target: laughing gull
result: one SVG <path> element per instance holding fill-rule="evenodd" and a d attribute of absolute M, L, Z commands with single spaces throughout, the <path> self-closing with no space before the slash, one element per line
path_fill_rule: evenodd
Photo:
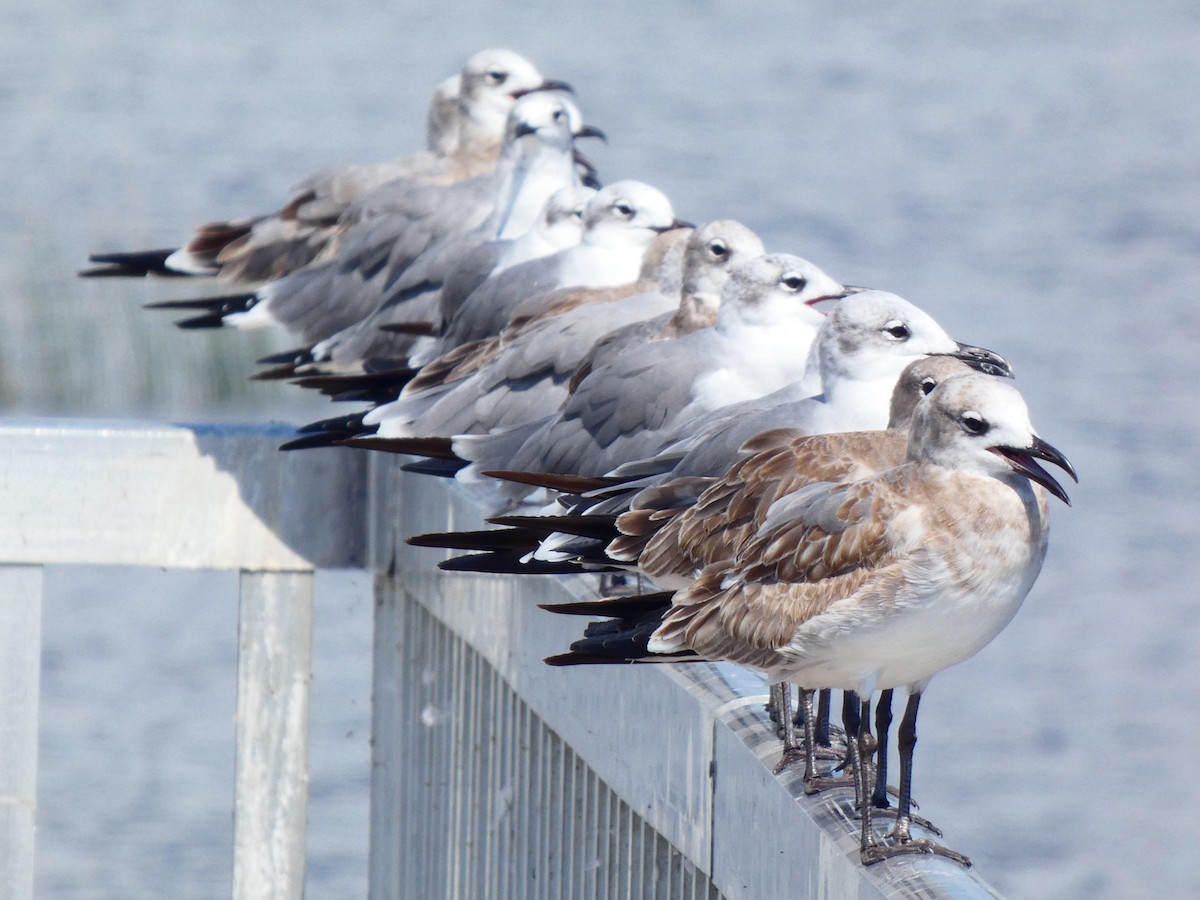
<path fill-rule="evenodd" d="M 626 331 L 648 321 L 657 323 L 664 312 L 670 325 L 678 311 L 715 306 L 733 267 L 762 254 L 761 239 L 740 223 L 722 220 L 700 227 L 681 240 L 682 264 L 670 254 L 654 288 L 610 301 L 602 295 L 571 309 L 520 325 L 495 344 L 494 357 L 464 380 L 438 382 L 433 390 L 408 391 L 397 401 L 374 410 L 363 419 L 364 426 L 377 426 L 376 438 L 369 445 L 380 450 L 382 439 L 480 433 L 522 425 L 543 417 L 545 409 L 558 407 L 567 394 L 567 382 L 599 339 L 616 328 L 624 333 L 626 346 L 633 346 L 633 334 Z M 645 342 L 657 336 L 664 325 L 653 331 L 638 332 Z M 669 272 L 683 268 L 680 276 Z M 638 284 L 645 285 L 645 271 Z"/>
<path fill-rule="evenodd" d="M 666 195 L 643 182 L 628 180 L 613 183 L 598 191 L 588 202 L 584 215 L 583 233 L 578 243 L 555 253 L 514 266 L 485 282 L 464 302 L 438 344 L 445 351 L 467 341 L 499 334 L 514 308 L 562 287 L 611 287 L 636 281 L 647 247 L 659 234 L 682 227 Z M 313 348 L 316 364 L 339 371 L 360 370 L 363 361 L 375 357 L 394 357 L 408 350 L 410 342 L 397 339 L 404 337 L 379 327 L 393 324 L 400 310 L 397 304 L 385 303 L 378 313 Z M 411 303 L 404 303 L 406 319 L 419 315 Z M 446 265 L 453 265 L 458 253 L 445 254 Z M 424 275 L 406 276 L 408 283 Z"/>
<path fill-rule="evenodd" d="M 219 298 L 149 304 L 157 308 L 188 308 L 205 310 L 201 315 L 179 322 L 182 327 L 216 327 L 227 324 L 243 328 L 280 326 L 299 335 L 310 345 L 350 328 L 377 311 L 409 267 L 427 251 L 435 256 L 438 245 L 472 234 L 477 242 L 522 234 L 534 224 L 553 191 L 577 182 L 572 150 L 575 137 L 590 132 L 570 98 L 558 92 L 540 92 L 520 97 L 510 115 L 501 162 L 493 173 L 442 187 L 415 182 L 394 182 L 374 191 L 354 203 L 343 219 L 354 223 L 342 226 L 325 259 L 311 264 L 252 293 Z"/>
<path fill-rule="evenodd" d="M 1036 461 L 1042 458 L 1075 475 L 1066 457 L 1035 434 L 1023 399 L 1012 384 L 973 372 L 944 381 L 916 406 L 903 464 L 857 482 L 811 484 L 774 502 L 761 529 L 736 557 L 707 567 L 691 585 L 675 594 L 561 605 L 557 611 L 601 616 L 610 602 L 616 618 L 591 625 L 570 652 L 547 660 L 555 665 L 669 661 L 690 658 L 733 661 L 762 671 L 772 684 L 787 681 L 854 692 L 866 699 L 876 690 L 906 686 L 910 699 L 900 731 L 901 785 L 897 823 L 889 843 L 881 843 L 872 828 L 871 803 L 862 803 L 861 857 L 865 865 L 901 854 L 933 853 L 970 865 L 960 853 L 911 835 L 911 772 L 917 710 L 922 692 L 936 673 L 977 653 L 1009 623 L 1035 581 L 1045 556 L 1048 534 L 1048 492 L 1068 503 L 1065 491 Z M 874 751 L 865 699 L 857 743 L 859 760 Z M 870 765 L 857 765 L 861 798 L 871 796 Z"/>
<path fill-rule="evenodd" d="M 476 465 L 465 471 L 470 479 L 486 469 L 503 469 L 599 476 L 624 461 L 654 453 L 677 422 L 686 422 L 726 405 L 761 396 L 801 376 L 809 346 L 824 316 L 812 307 L 817 301 L 846 295 L 846 289 L 808 261 L 785 254 L 774 254 L 747 261 L 734 270 L 723 292 L 717 326 L 646 347 L 637 347 L 586 375 L 558 413 L 536 426 L 483 436 L 456 438 L 454 452 Z M 505 485 L 506 493 L 524 495 L 517 485 Z"/>
<path fill-rule="evenodd" d="M 395 179 L 414 179 L 443 185 L 489 172 L 497 163 L 507 115 L 518 97 L 530 91 L 568 88 L 564 82 L 546 80 L 528 60 L 508 50 L 493 49 L 474 54 L 459 73 L 443 82 L 434 93 L 426 121 L 427 150 L 384 162 L 326 168 L 303 179 L 293 187 L 289 200 L 275 213 L 201 225 L 186 246 L 181 249 L 93 255 L 89 260 L 100 265 L 80 273 L 84 277 L 161 275 L 190 276 L 218 276 L 226 282 L 249 283 L 277 278 L 312 261 L 326 242 L 338 220 L 354 200 Z"/>

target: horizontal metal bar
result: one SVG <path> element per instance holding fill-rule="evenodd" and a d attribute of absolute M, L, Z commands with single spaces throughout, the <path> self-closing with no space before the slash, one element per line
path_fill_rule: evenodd
<path fill-rule="evenodd" d="M 289 426 L 188 425 L 70 420 L 7 420 L 0 428 L 0 476 L 6 513 L 0 519 L 0 563 L 112 564 L 267 571 L 362 566 L 365 546 L 365 462 L 363 453 L 342 449 L 281 453 L 276 448 L 293 433 Z"/>
<path fill-rule="evenodd" d="M 644 824 L 680 853 L 688 865 L 673 876 L 706 894 L 710 888 L 694 883 L 695 872 L 711 878 L 711 888 L 730 898 L 769 896 L 975 898 L 996 896 L 977 874 L 938 858 L 911 857 L 864 869 L 857 859 L 857 827 L 845 797 L 806 797 L 796 779 L 780 780 L 771 773 L 780 745 L 762 709 L 767 687 L 759 677 L 733 666 L 704 664 L 556 669 L 543 665 L 544 656 L 563 650 L 578 633 L 579 621 L 540 612 L 535 604 L 595 595 L 591 581 L 580 578 L 522 578 L 441 572 L 435 565 L 446 552 L 406 546 L 402 539 L 414 533 L 482 527 L 481 498 L 451 481 L 407 475 L 394 458 L 373 455 L 371 462 L 372 530 L 370 558 L 381 574 L 391 573 L 404 590 L 384 590 L 388 613 L 404 620 L 384 626 L 389 632 L 425 628 L 405 606 L 421 608 L 495 670 L 535 718 L 578 757 L 620 803 L 598 857 L 617 861 L 636 882 L 631 896 L 655 896 L 664 879 L 662 858 L 638 833 Z M 441 744 L 437 758 L 426 758 L 419 747 L 376 730 L 376 749 L 392 745 L 405 756 L 378 760 L 379 770 L 431 782 L 426 767 L 451 765 L 453 749 Z M 527 826 L 518 819 L 513 839 L 519 848 L 562 839 L 539 816 Z M 399 667 L 401 678 L 446 679 L 448 662 L 426 652 L 416 672 Z M 528 756 L 521 772 L 534 779 L 549 763 Z M 402 718 L 378 721 L 385 728 L 412 728 L 415 720 Z M 533 804 L 557 810 L 563 798 L 550 795 Z M 379 808 L 373 814 L 374 827 L 387 828 L 388 816 Z M 518 783 L 511 788 L 519 798 L 531 787 Z M 374 886 L 373 897 L 393 896 L 388 890 Z M 396 839 L 377 833 L 373 845 Z M 418 639 L 410 632 L 405 642 L 411 650 Z M 462 705 L 438 711 L 459 715 Z M 509 889 L 496 896 L 525 896 Z M 412 815 L 397 808 L 392 816 Z"/>

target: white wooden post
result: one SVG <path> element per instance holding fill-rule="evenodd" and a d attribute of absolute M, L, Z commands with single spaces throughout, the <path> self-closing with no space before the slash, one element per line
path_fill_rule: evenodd
<path fill-rule="evenodd" d="M 242 572 L 240 580 L 239 647 L 234 873 L 233 900 L 299 900 L 303 897 L 308 786 L 308 745 L 313 616 L 313 572 Z"/>
<path fill-rule="evenodd" d="M 42 578 L 42 566 L 0 565 L 0 900 L 28 900 L 33 893 L 36 808 L 37 732 L 40 675 Z"/>

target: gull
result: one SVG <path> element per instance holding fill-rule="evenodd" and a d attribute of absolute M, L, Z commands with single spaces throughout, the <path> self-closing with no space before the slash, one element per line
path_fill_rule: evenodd
<path fill-rule="evenodd" d="M 659 435 L 654 445 L 616 460 L 607 469 L 573 470 L 567 474 L 624 478 L 681 475 L 713 476 L 723 474 L 738 458 L 741 445 L 756 434 L 782 426 L 802 428 L 810 433 L 882 429 L 886 427 L 891 399 L 897 379 L 910 362 L 935 354 L 987 360 L 1002 369 L 1008 365 L 994 353 L 955 341 L 925 312 L 897 295 L 882 291 L 855 289 L 824 318 L 801 372 L 791 382 L 769 394 L 712 410 L 699 417 L 683 418 Z M 512 457 L 518 464 L 479 466 L 491 470 L 555 471 L 527 458 Z M 529 489 L 517 484 L 503 486 L 505 496 L 522 497 Z M 472 448 L 458 455 L 466 457 Z"/>
<path fill-rule="evenodd" d="M 312 261 L 331 235 L 331 229 L 353 201 L 381 185 L 402 178 L 443 185 L 480 175 L 494 168 L 499 154 L 507 117 L 518 97 L 531 91 L 570 88 L 564 82 L 545 79 L 529 61 L 512 51 L 491 48 L 471 56 L 460 73 L 441 83 L 433 95 L 426 123 L 427 150 L 381 163 L 332 167 L 312 174 L 295 185 L 287 202 L 277 212 L 198 226 L 191 240 L 181 249 L 92 255 L 90 261 L 101 265 L 79 273 L 84 276 L 218 276 L 225 282 L 248 283 L 277 278 Z"/>
<path fill-rule="evenodd" d="M 658 308 L 644 309 L 645 303 L 653 303 L 657 291 L 678 290 L 679 272 L 688 229 L 672 229 L 657 236 L 646 249 L 637 282 L 601 288 L 576 287 L 557 290 L 546 296 L 547 307 L 538 317 L 515 320 L 498 337 L 470 342 L 417 369 L 400 367 L 356 376 L 325 376 L 301 379 L 297 384 L 321 389 L 339 399 L 366 400 L 376 405 L 367 411 L 313 423 L 300 429 L 302 436 L 283 445 L 283 449 L 300 449 L 338 444 L 421 455 L 448 461 L 446 466 L 426 466 L 422 471 L 450 474 L 462 464 L 453 462 L 447 437 L 411 437 L 440 434 L 438 424 L 452 420 L 469 430 L 486 422 L 517 419 L 530 401 L 535 419 L 557 404 L 556 398 L 543 405 L 536 398 L 565 381 L 595 336 L 631 317 L 650 315 Z M 506 405 L 496 399 L 519 389 L 514 403 Z"/>
<path fill-rule="evenodd" d="M 659 235 L 687 224 L 677 219 L 669 199 L 662 192 L 643 182 L 627 180 L 615 182 L 596 192 L 585 208 L 582 234 L 578 243 L 546 256 L 512 266 L 474 290 L 459 309 L 438 344 L 447 350 L 467 341 L 498 334 L 516 305 L 565 286 L 612 287 L 636 280 L 648 245 Z M 401 336 L 379 327 L 395 323 L 398 306 L 385 304 L 378 313 L 314 347 L 313 358 L 327 367 L 342 371 L 361 369 L 362 361 L 374 356 L 393 356 L 408 349 Z M 460 246 L 453 246 L 432 263 L 453 266 L 461 253 Z M 419 273 L 400 284 L 429 279 L 427 274 Z M 420 313 L 408 308 L 404 314 L 410 318 Z"/>
<path fill-rule="evenodd" d="M 900 732 L 901 777 L 898 816 L 891 843 L 880 843 L 871 826 L 870 804 L 863 802 L 860 853 L 866 865 L 903 853 L 933 853 L 970 865 L 961 854 L 911 835 L 911 769 L 920 697 L 934 674 L 976 654 L 1013 619 L 1041 569 L 1049 538 L 1047 492 L 1069 503 L 1065 490 L 1036 460 L 1047 460 L 1075 476 L 1067 457 L 1036 435 L 1020 392 L 1006 381 L 974 373 L 947 378 L 917 405 L 909 432 L 904 464 L 859 481 L 811 484 L 774 501 L 761 528 L 735 558 L 708 566 L 692 584 L 672 595 L 566 605 L 561 611 L 601 615 L 610 601 L 618 617 L 590 626 L 570 652 L 547 660 L 556 665 L 614 662 L 653 662 L 692 658 L 733 661 L 762 671 L 772 684 L 787 681 L 854 692 L 868 701 L 873 691 L 906 686 L 910 697 Z M 866 700 L 856 743 L 860 761 L 873 751 Z M 858 765 L 861 798 L 870 796 L 868 766 Z"/>
<path fill-rule="evenodd" d="M 734 402 L 759 397 L 801 376 L 809 345 L 825 317 L 812 306 L 819 301 L 846 296 L 847 289 L 808 261 L 786 254 L 771 254 L 747 261 L 734 269 L 722 294 L 716 327 L 632 349 L 584 377 L 558 413 L 534 427 L 476 437 L 464 436 L 454 439 L 454 452 L 476 465 L 464 470 L 470 480 L 480 471 L 503 468 L 525 471 L 585 475 L 601 475 L 620 463 L 655 451 L 673 426 Z M 510 493 L 521 486 L 508 485 Z"/>
<path fill-rule="evenodd" d="M 501 162 L 492 173 L 445 186 L 408 182 L 388 184 L 356 202 L 345 215 L 337 239 L 328 246 L 328 256 L 248 294 L 191 301 L 172 301 L 150 305 L 157 308 L 197 308 L 206 312 L 178 323 L 184 327 L 217 327 L 227 324 L 242 328 L 280 326 L 299 335 L 309 345 L 356 325 L 387 301 L 389 291 L 423 253 L 469 233 L 479 242 L 524 233 L 535 223 L 550 195 L 558 188 L 577 183 L 572 146 L 576 137 L 590 132 L 573 103 L 560 92 L 538 92 L 520 97 L 510 115 Z"/>
<path fill-rule="evenodd" d="M 664 312 L 671 316 L 681 308 L 716 305 L 733 267 L 763 254 L 762 242 L 748 227 L 729 220 L 718 220 L 691 231 L 683 245 L 682 273 L 675 284 L 608 303 L 590 303 L 529 324 L 510 337 L 490 364 L 422 408 L 419 395 L 402 397 L 399 403 L 379 408 L 366 417 L 364 424 L 378 424 L 378 438 L 481 433 L 525 424 L 541 418 L 547 408 L 557 407 L 566 396 L 567 383 L 598 339 L 622 325 L 656 319 Z"/>
<path fill-rule="evenodd" d="M 678 509 L 694 501 L 712 477 L 724 475 L 745 453 L 746 441 L 781 428 L 804 434 L 881 430 L 900 414 L 896 404 L 910 404 L 921 380 L 904 381 L 905 372 L 931 375 L 930 370 L 913 370 L 911 364 L 928 359 L 956 359 L 992 375 L 1011 376 L 1009 364 L 996 353 L 955 341 L 929 315 L 897 295 L 879 291 L 860 291 L 841 300 L 822 324 L 804 368 L 808 379 L 814 371 L 826 389 L 806 398 L 785 402 L 792 393 L 804 393 L 804 381 L 761 399 L 727 407 L 696 420 L 685 422 L 675 431 L 679 436 L 656 456 L 623 463 L 593 480 L 585 479 L 571 492 L 583 495 L 566 506 L 590 516 L 613 516 L 629 509 L 630 502 L 656 486 L 669 485 L 656 500 L 660 515 L 668 504 Z M 535 558 L 549 563 L 570 560 L 580 549 L 577 535 L 565 529 L 543 540 Z M 492 473 L 518 481 L 515 491 L 526 485 L 555 486 L 555 478 L 506 470 Z M 556 531 L 554 518 L 546 520 L 541 532 Z M 537 520 L 531 519 L 524 525 L 537 529 Z"/>

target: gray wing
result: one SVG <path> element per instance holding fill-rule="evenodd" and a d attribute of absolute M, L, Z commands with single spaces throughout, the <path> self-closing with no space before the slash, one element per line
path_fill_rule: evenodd
<path fill-rule="evenodd" d="M 640 347 L 586 377 L 574 392 L 542 443 L 523 446 L 516 459 L 516 468 L 565 474 L 602 475 L 622 461 L 649 455 L 660 446 L 667 427 L 692 398 L 692 383 L 708 368 L 702 342 L 680 340 L 656 344 L 653 354 Z"/>
<path fill-rule="evenodd" d="M 455 316 L 448 322 L 443 335 L 443 348 L 449 349 L 467 342 L 499 334 L 507 323 L 512 312 L 522 301 L 535 294 L 543 294 L 558 286 L 559 264 L 553 255 L 524 262 L 510 267 L 483 282 L 463 301 Z"/>

